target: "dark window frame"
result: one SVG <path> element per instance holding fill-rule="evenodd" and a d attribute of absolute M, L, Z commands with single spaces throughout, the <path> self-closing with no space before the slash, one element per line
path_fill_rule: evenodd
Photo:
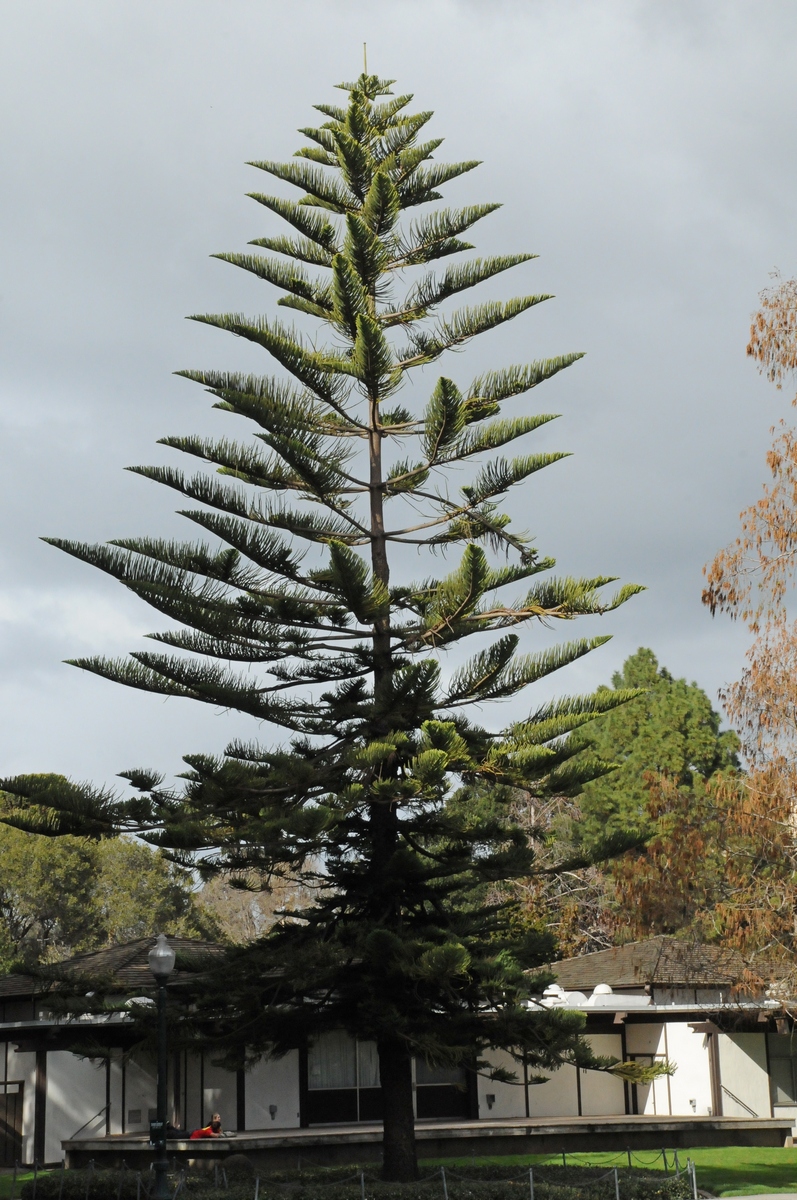
<path fill-rule="evenodd" d="M 300 1058 L 301 1123 L 304 1127 L 331 1124 L 355 1124 L 372 1121 L 381 1121 L 383 1112 L 381 1088 L 361 1083 L 360 1064 L 360 1039 L 352 1038 L 355 1045 L 355 1086 L 337 1087 L 313 1087 L 310 1081 L 310 1047 Z M 450 1117 L 454 1119 L 473 1119 L 478 1116 L 478 1101 L 475 1073 L 464 1066 L 455 1072 L 448 1069 L 435 1070 L 424 1065 L 419 1074 L 425 1082 L 418 1082 L 417 1064 L 414 1073 L 414 1084 L 416 1119 L 423 1120 Z"/>

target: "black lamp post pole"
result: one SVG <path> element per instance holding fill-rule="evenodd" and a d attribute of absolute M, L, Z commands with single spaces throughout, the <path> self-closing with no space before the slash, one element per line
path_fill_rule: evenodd
<path fill-rule="evenodd" d="M 154 1171 L 155 1176 L 152 1200 L 171 1200 L 167 1176 L 168 1167 L 167 1150 L 167 1102 L 168 1052 L 166 998 L 167 981 L 175 966 L 175 952 L 161 933 L 148 956 L 149 965 L 157 984 L 157 1018 L 158 1022 L 157 1045 L 157 1120 L 151 1124 L 150 1141 L 155 1149 Z"/>
<path fill-rule="evenodd" d="M 168 1164 L 166 1140 L 167 1116 L 167 1091 L 168 1057 L 166 1012 L 166 979 L 158 979 L 158 1012 L 157 1075 L 157 1108 L 158 1138 L 154 1168 L 155 1174 L 153 1200 L 170 1200 L 170 1191 L 167 1178 Z"/>

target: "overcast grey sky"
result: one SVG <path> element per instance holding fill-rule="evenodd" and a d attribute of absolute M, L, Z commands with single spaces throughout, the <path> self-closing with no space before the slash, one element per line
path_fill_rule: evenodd
<path fill-rule="evenodd" d="M 181 532 L 173 495 L 121 470 L 128 463 L 166 461 L 158 436 L 219 428 L 202 390 L 170 374 L 181 366 L 269 366 L 242 344 L 182 319 L 188 312 L 273 308 L 273 295 L 208 254 L 242 246 L 264 232 L 264 213 L 243 194 L 263 184 L 245 160 L 288 157 L 301 142 L 295 128 L 313 122 L 312 103 L 337 99 L 331 85 L 358 73 L 365 39 L 371 68 L 437 111 L 431 134 L 447 137 L 441 157 L 482 158 L 484 165 L 448 190 L 452 203 L 499 199 L 505 206 L 475 231 L 479 252 L 532 250 L 541 258 L 517 271 L 516 290 L 553 291 L 558 298 L 493 334 L 464 356 L 463 373 L 578 348 L 588 357 L 533 395 L 535 405 L 562 413 L 544 444 L 575 452 L 524 492 L 525 522 L 567 573 L 611 572 L 650 589 L 599 626 L 615 640 L 557 680 L 558 689 L 582 690 L 605 680 L 640 643 L 651 646 L 664 664 L 715 692 L 741 668 L 746 637 L 724 621 L 712 621 L 700 605 L 701 566 L 736 533 L 738 510 L 760 494 L 769 426 L 788 411 L 786 397 L 760 381 L 744 353 L 749 316 L 772 268 L 795 274 L 797 7 L 788 0 L 713 1 L 501 0 L 325 0 L 4 0 L 0 67 L 4 120 L 0 146 L 2 513 L 0 532 L 0 771 L 57 770 L 100 781 L 133 764 L 175 770 L 184 751 L 221 749 L 232 734 L 255 735 L 251 721 L 123 689 L 60 664 L 65 656 L 130 650 L 159 619 L 115 584 L 36 540 L 42 533 L 95 540 L 134 533 Z"/>

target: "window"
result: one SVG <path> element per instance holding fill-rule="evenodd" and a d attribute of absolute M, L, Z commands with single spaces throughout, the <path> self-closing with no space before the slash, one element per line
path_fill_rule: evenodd
<path fill-rule="evenodd" d="M 356 1042 L 343 1031 L 332 1031 L 322 1035 L 310 1047 L 308 1053 L 308 1087 L 313 1090 L 351 1088 L 357 1087 L 356 1068 Z"/>
<path fill-rule="evenodd" d="M 357 1053 L 357 1071 L 359 1088 L 380 1088 L 379 1062 L 376 1042 L 362 1042 L 358 1041 L 356 1045 Z"/>
<path fill-rule="evenodd" d="M 342 1030 L 324 1033 L 308 1047 L 307 1064 L 306 1120 L 309 1125 L 380 1120 L 382 1116 L 382 1099 L 377 1048 L 375 1042 L 355 1040 Z M 415 1059 L 416 1111 L 418 1119 L 444 1117 L 469 1117 L 471 1103 L 465 1069 L 431 1067 L 421 1060 Z"/>
<path fill-rule="evenodd" d="M 322 1034 L 308 1049 L 307 1118 L 310 1124 L 349 1122 L 380 1119 L 382 1114 L 378 1056 L 375 1042 L 358 1042 L 343 1031 L 337 1030 Z"/>
<path fill-rule="evenodd" d="M 797 1101 L 797 1036 L 786 1034 L 767 1034 L 771 1096 L 773 1105 L 794 1105 Z"/>
<path fill-rule="evenodd" d="M 431 1067 L 422 1060 L 416 1058 L 416 1082 L 418 1086 L 433 1085 L 465 1085 L 465 1071 L 461 1068 Z"/>
<path fill-rule="evenodd" d="M 471 1114 L 466 1071 L 462 1068 L 431 1067 L 421 1059 L 415 1059 L 416 1094 L 416 1112 L 419 1119 L 428 1119 L 450 1117 L 468 1118 Z"/>

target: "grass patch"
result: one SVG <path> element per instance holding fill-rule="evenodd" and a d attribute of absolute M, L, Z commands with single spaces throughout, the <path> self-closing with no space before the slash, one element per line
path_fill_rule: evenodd
<path fill-rule="evenodd" d="M 14 1183 L 13 1171 L 3 1171 L 0 1175 L 0 1200 L 9 1200 L 12 1195 L 12 1187 Z M 33 1172 L 26 1170 L 17 1172 L 14 1195 L 19 1200 L 21 1188 L 24 1181 L 33 1181 Z M 39 1171 L 38 1178 L 41 1179 L 51 1172 Z"/>
<path fill-rule="evenodd" d="M 678 1151 L 679 1163 L 683 1166 L 690 1157 L 696 1164 L 698 1188 L 719 1197 L 762 1194 L 797 1193 L 797 1147 L 721 1147 L 717 1148 L 693 1148 Z M 429 1161 L 426 1166 L 446 1165 L 454 1169 L 477 1165 L 502 1167 L 561 1166 L 562 1155 L 512 1156 L 474 1159 L 468 1158 Z M 627 1156 L 625 1152 L 567 1153 L 568 1168 L 593 1166 L 627 1168 Z M 664 1170 L 661 1155 L 653 1151 L 632 1151 L 633 1166 L 648 1172 Z M 669 1171 L 673 1169 L 673 1151 L 667 1151 Z"/>

